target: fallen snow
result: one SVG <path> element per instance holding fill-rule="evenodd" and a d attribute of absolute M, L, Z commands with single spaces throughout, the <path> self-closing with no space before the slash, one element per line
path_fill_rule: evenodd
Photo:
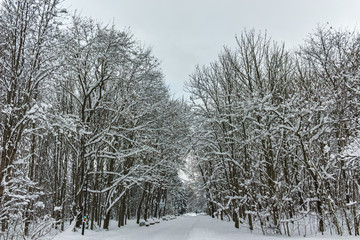
<path fill-rule="evenodd" d="M 73 240 L 77 239 L 90 240 L 120 240 L 175 240 L 257 240 L 294 239 L 311 239 L 315 240 L 332 239 L 344 239 L 344 237 L 332 236 L 316 236 L 304 238 L 303 236 L 295 236 L 290 238 L 286 236 L 281 236 L 277 235 L 271 236 L 264 236 L 259 233 L 252 233 L 246 228 L 235 229 L 232 223 L 214 219 L 208 216 L 202 215 L 189 214 L 189 215 L 179 217 L 175 220 L 163 221 L 159 224 L 157 224 L 147 227 L 139 227 L 134 221 L 130 221 L 127 226 L 119 228 L 116 226 L 116 222 L 112 222 L 109 231 L 94 231 L 86 230 L 84 236 L 81 235 L 81 231 L 78 232 L 66 231 L 56 236 L 53 240 Z M 353 238 L 347 237 L 345 239 L 351 239 Z"/>

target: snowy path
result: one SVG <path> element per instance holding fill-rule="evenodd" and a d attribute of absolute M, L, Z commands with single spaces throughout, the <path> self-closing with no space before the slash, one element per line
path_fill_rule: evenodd
<path fill-rule="evenodd" d="M 55 237 L 55 240 L 71 240 L 75 239 L 98 240 L 145 240 L 197 240 L 202 239 L 211 240 L 230 239 L 228 240 L 237 239 L 235 240 L 244 239 L 259 239 L 259 235 L 248 233 L 235 229 L 232 224 L 231 224 L 213 219 L 208 216 L 199 215 L 197 216 L 181 216 L 174 220 L 167 221 L 163 221 L 159 224 L 147 227 L 139 227 L 136 223 L 132 221 L 126 226 L 118 229 L 115 225 L 110 227 L 110 231 L 98 231 L 100 232 L 86 230 L 84 236 L 80 236 L 80 232 L 65 232 Z"/>
<path fill-rule="evenodd" d="M 84 237 L 78 232 L 65 232 L 55 237 L 54 240 L 73 240 L 77 239 L 90 240 L 265 240 L 288 239 L 312 239 L 316 240 L 325 239 L 339 239 L 339 237 L 331 236 L 319 236 L 307 238 L 297 236 L 289 238 L 285 236 L 264 236 L 258 233 L 251 233 L 246 229 L 235 229 L 232 223 L 226 222 L 210 218 L 209 216 L 200 215 L 196 216 L 183 216 L 171 221 L 163 221 L 159 224 L 148 227 L 140 227 L 132 220 L 126 227 L 117 228 L 115 221 L 108 231 L 94 231 L 86 230 Z"/>

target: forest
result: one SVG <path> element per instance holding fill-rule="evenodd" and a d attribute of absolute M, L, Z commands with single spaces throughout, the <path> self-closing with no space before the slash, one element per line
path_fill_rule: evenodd
<path fill-rule="evenodd" d="M 61 232 L 72 222 L 79 233 L 83 224 L 88 229 L 109 229 L 109 221 L 118 221 L 118 228 L 126 225 L 128 219 L 140 220 L 193 211 L 203 211 L 215 218 L 233 222 L 235 227 L 245 226 L 251 231 L 259 231 L 263 234 L 304 235 L 315 233 L 341 235 L 359 235 L 360 153 L 359 117 L 360 77 L 360 35 L 356 30 L 335 29 L 328 25 L 319 26 L 308 36 L 302 45 L 290 50 L 282 43 L 274 41 L 266 33 L 253 30 L 245 30 L 235 37 L 237 48 L 225 48 L 209 66 L 196 66 L 184 88 L 191 94 L 189 100 L 174 99 L 166 85 L 160 62 L 128 29 L 119 30 L 113 25 L 105 25 L 93 19 L 70 13 L 61 7 L 61 0 L 2 0 L 0 9 L 0 239 L 38 239 L 54 232 Z M 189 179 L 185 182 L 179 175 L 180 170 L 185 171 Z"/>

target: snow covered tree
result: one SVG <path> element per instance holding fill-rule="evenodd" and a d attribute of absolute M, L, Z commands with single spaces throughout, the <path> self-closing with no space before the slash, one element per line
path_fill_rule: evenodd
<path fill-rule="evenodd" d="M 53 61 L 55 57 L 51 51 L 57 26 L 56 20 L 59 15 L 58 5 L 60 1 L 54 0 L 40 1 L 36 0 L 24 1 L 10 1 L 6 0 L 1 2 L 0 31 L 0 46 L 2 53 L 0 57 L 0 133 L 1 137 L 0 182 L 0 198 L 2 231 L 6 231 L 9 226 L 9 218 L 19 216 L 25 219 L 24 235 L 29 235 L 29 221 L 34 201 L 38 196 L 35 192 L 34 172 L 35 164 L 35 136 L 38 132 L 37 120 L 42 107 L 39 97 L 47 79 L 51 77 L 54 68 Z M 20 181 L 24 183 L 19 185 Z"/>
<path fill-rule="evenodd" d="M 352 99 L 356 98 L 352 89 L 356 84 L 359 67 L 359 33 L 337 30 L 325 26 L 319 28 L 309 37 L 299 53 L 302 64 L 300 71 L 302 78 L 301 86 L 307 89 L 302 90 L 304 102 L 303 109 L 309 109 L 311 122 L 307 123 L 308 128 L 302 135 L 302 139 L 308 139 L 305 144 L 302 140 L 304 146 L 303 150 L 311 164 L 307 168 L 312 174 L 318 196 L 317 204 L 320 215 L 320 231 L 325 231 L 325 210 L 330 213 L 332 222 L 335 226 L 338 234 L 343 232 L 339 217 L 345 219 L 347 232 L 351 234 L 353 228 L 355 236 L 359 234 L 358 218 L 354 217 L 352 225 L 350 218 L 353 212 L 356 216 L 356 206 L 352 204 L 354 195 L 351 194 L 353 187 L 353 172 L 346 169 L 346 162 L 339 155 L 355 136 L 359 125 L 358 120 L 358 106 Z M 316 178 L 319 183 L 315 183 Z"/>
<path fill-rule="evenodd" d="M 354 181 L 355 171 L 347 169 L 348 163 L 341 157 L 345 147 L 352 142 L 358 131 L 358 105 L 351 99 L 357 99 L 356 90 L 359 68 L 359 38 L 356 32 L 338 31 L 325 27 L 316 30 L 296 53 L 287 52 L 283 46 L 272 42 L 264 35 L 258 35 L 253 31 L 245 32 L 237 39 L 238 47 L 234 52 L 225 48 L 219 59 L 208 67 L 197 67 L 188 84 L 188 89 L 192 94 L 194 119 L 193 136 L 194 162 L 207 194 L 208 206 L 211 215 L 225 214 L 233 219 L 236 227 L 246 222 L 251 230 L 255 227 L 259 227 L 265 235 L 269 231 L 290 235 L 296 225 L 300 225 L 300 219 L 306 219 L 304 225 L 315 224 L 320 232 L 326 231 L 326 227 L 334 228 L 337 234 L 342 235 L 345 229 L 348 233 L 357 235 L 359 226 L 357 217 L 358 207 L 355 201 L 357 185 Z M 305 235 L 307 226 L 302 226 Z M 316 219 L 309 217 L 315 215 Z"/>
<path fill-rule="evenodd" d="M 170 169 L 166 162 L 173 161 L 179 164 L 184 147 L 180 146 L 185 140 L 187 126 L 181 122 L 182 105 L 172 101 L 164 84 L 158 61 L 151 55 L 151 51 L 139 46 L 128 31 L 119 31 L 112 27 L 103 26 L 90 19 L 74 17 L 72 25 L 65 31 L 60 40 L 62 61 L 58 79 L 59 115 L 65 114 L 70 122 L 77 124 L 75 137 L 66 142 L 74 151 L 71 169 L 71 196 L 73 204 L 72 215 L 77 218 L 77 227 L 81 222 L 80 213 L 90 216 L 92 229 L 95 222 L 100 225 L 104 216 L 103 228 L 107 229 L 110 219 L 116 215 L 120 226 L 125 224 L 127 215 L 132 212 L 127 203 L 138 201 L 138 215 L 144 210 L 144 218 L 147 218 L 150 209 L 159 204 L 159 200 L 155 202 L 155 195 L 160 196 L 167 187 L 160 184 L 166 176 L 159 176 L 158 172 L 165 166 Z M 131 199 L 131 194 L 139 187 L 144 189 L 141 199 Z M 179 123 L 183 126 L 172 126 Z"/>
<path fill-rule="evenodd" d="M 291 60 L 284 47 L 272 43 L 266 36 L 256 35 L 254 31 L 244 33 L 237 39 L 238 49 L 234 52 L 227 49 L 219 56 L 219 60 L 212 64 L 210 68 L 198 69 L 190 80 L 191 90 L 196 108 L 200 109 L 199 124 L 206 126 L 202 140 L 198 140 L 198 144 L 205 145 L 199 157 L 206 153 L 204 161 L 209 165 L 200 169 L 201 175 L 206 178 L 214 178 L 219 180 L 208 183 L 210 201 L 213 209 L 213 205 L 219 206 L 220 212 L 224 211 L 234 219 L 237 228 L 239 222 L 247 218 L 251 230 L 253 217 L 272 216 L 272 224 L 274 228 L 279 228 L 279 202 L 274 200 L 280 191 L 274 183 L 278 180 L 277 165 L 281 164 L 283 154 L 275 149 L 281 149 L 284 142 L 284 134 L 278 126 L 281 119 L 278 114 L 282 115 L 290 92 L 288 82 L 292 80 L 293 74 Z M 268 191 L 261 193 L 261 189 L 266 186 Z M 262 199 L 253 197 L 260 194 Z M 258 169 L 257 173 L 253 171 L 253 167 Z"/>
<path fill-rule="evenodd" d="M 144 217 L 159 217 L 172 209 L 179 199 L 170 201 L 182 188 L 178 178 L 178 170 L 187 151 L 186 144 L 188 135 L 187 114 L 188 109 L 184 102 L 172 100 L 165 85 L 158 60 L 152 56 L 151 50 L 142 47 L 128 30 L 120 31 L 87 18 L 73 16 L 67 24 L 62 26 L 56 21 L 59 15 L 58 1 L 2 1 L 0 45 L 2 51 L 0 65 L 1 78 L 0 95 L 1 103 L 0 107 L 1 133 L 2 137 L 0 171 L 0 219 L 3 233 L 10 238 L 25 235 L 35 239 L 52 228 L 63 230 L 67 219 L 75 220 L 78 228 L 81 224 L 82 216 L 86 216 L 91 229 L 98 225 L 108 229 L 110 219 L 117 219 L 120 227 L 127 223 L 125 219 L 136 216 L 136 211 Z M 167 210 L 159 205 L 164 202 L 168 204 Z"/>

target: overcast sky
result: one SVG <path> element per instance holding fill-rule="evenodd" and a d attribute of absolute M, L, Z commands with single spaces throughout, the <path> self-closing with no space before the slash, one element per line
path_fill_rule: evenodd
<path fill-rule="evenodd" d="M 121 30 L 129 27 L 137 39 L 153 49 L 153 55 L 161 60 L 163 72 L 172 93 L 178 98 L 183 95 L 188 96 L 184 91 L 184 82 L 188 80 L 196 65 L 206 65 L 215 60 L 222 49 L 224 45 L 234 48 L 236 34 L 240 34 L 244 28 L 266 31 L 273 40 L 285 42 L 289 48 L 301 44 L 308 34 L 319 24 L 324 24 L 328 23 L 332 26 L 352 29 L 359 28 L 360 18 L 360 0 L 354 0 L 65 0 L 63 4 L 70 10 L 78 10 L 81 14 L 101 21 L 105 24 L 114 23 Z"/>

